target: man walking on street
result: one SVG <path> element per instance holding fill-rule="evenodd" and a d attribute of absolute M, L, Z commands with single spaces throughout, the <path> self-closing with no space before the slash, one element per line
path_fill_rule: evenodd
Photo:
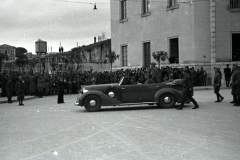
<path fill-rule="evenodd" d="M 183 101 L 182 101 L 180 106 L 175 109 L 180 110 L 182 110 L 186 99 L 187 97 L 195 106 L 191 109 L 195 109 L 199 108 L 199 106 L 195 100 L 192 96 L 193 90 L 193 86 L 191 81 L 191 77 L 190 76 L 188 67 L 185 67 L 183 75 L 182 84 L 182 85 Z"/>

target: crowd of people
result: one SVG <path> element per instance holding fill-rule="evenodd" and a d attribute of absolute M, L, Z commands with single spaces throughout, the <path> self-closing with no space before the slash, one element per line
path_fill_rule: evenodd
<path fill-rule="evenodd" d="M 174 79 L 181 79 L 183 76 L 183 68 L 162 67 L 161 69 L 154 67 L 156 74 L 152 76 L 151 68 L 144 68 L 128 69 L 124 70 L 122 69 L 114 71 L 109 71 L 97 72 L 92 70 L 83 72 L 79 71 L 71 72 L 57 72 L 53 74 L 43 73 L 22 73 L 15 71 L 5 72 L 4 70 L 1 74 L 0 84 L 2 91 L 1 96 L 3 97 L 11 97 L 18 94 L 18 90 L 17 86 L 24 88 L 24 95 L 32 95 L 37 96 L 40 98 L 44 96 L 53 95 L 58 95 L 60 87 L 63 90 L 63 94 L 77 94 L 80 89 L 82 85 L 91 85 L 100 84 L 117 83 L 123 75 L 125 79 L 124 83 L 129 85 L 135 83 L 144 83 L 150 78 L 156 78 L 157 75 L 158 82 L 163 82 L 168 81 Z M 190 69 L 193 86 L 201 86 L 206 85 L 207 76 L 206 71 L 201 68 L 196 70 L 192 67 Z M 22 86 L 18 83 L 20 81 L 24 82 L 24 86 Z M 10 98 L 8 100 L 9 104 L 12 102 Z M 61 87 L 59 85 L 61 81 Z M 19 103 L 22 104 L 22 102 Z"/>
<path fill-rule="evenodd" d="M 0 75 L 0 79 L 1 97 L 7 97 L 8 103 L 12 103 L 11 97 L 17 95 L 18 97 L 19 105 L 23 105 L 24 95 L 28 95 L 37 96 L 41 99 L 43 96 L 54 95 L 58 95 L 58 103 L 64 103 L 63 94 L 77 94 L 80 89 L 82 85 L 92 85 L 101 84 L 118 83 L 122 76 L 126 77 L 124 78 L 124 84 L 128 85 L 140 83 L 144 84 L 149 83 L 158 83 L 172 81 L 175 79 L 184 79 L 185 72 L 186 68 L 174 68 L 167 66 L 160 69 L 155 66 L 155 63 L 151 63 L 151 68 L 141 68 L 111 71 L 95 72 L 93 70 L 81 72 L 82 71 L 68 72 L 57 72 L 53 74 L 43 73 L 22 73 L 15 71 L 5 72 L 4 70 Z M 192 68 L 187 67 L 187 71 L 189 74 L 190 81 L 192 86 L 206 86 L 207 82 L 207 75 L 206 71 L 202 68 L 195 70 L 194 66 Z M 230 69 L 228 63 L 224 71 L 225 81 L 227 87 L 234 86 L 239 82 L 238 79 L 240 79 L 240 67 L 234 65 L 232 70 Z M 216 102 L 220 102 L 225 98 L 220 94 L 221 80 L 223 76 L 219 68 L 215 68 L 215 75 L 213 80 L 214 92 L 218 98 Z M 240 103 L 240 91 L 238 91 L 238 87 L 232 87 L 233 103 L 238 106 Z"/>

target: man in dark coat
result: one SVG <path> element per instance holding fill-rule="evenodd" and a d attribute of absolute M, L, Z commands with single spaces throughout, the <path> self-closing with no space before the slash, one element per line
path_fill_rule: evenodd
<path fill-rule="evenodd" d="M 26 86 L 25 82 L 22 76 L 19 76 L 19 78 L 16 84 L 16 86 L 17 98 L 19 102 L 19 106 L 24 105 L 23 103 L 24 97 Z"/>
<path fill-rule="evenodd" d="M 63 103 L 64 103 L 64 82 L 61 80 L 59 80 L 58 83 L 58 97 L 57 102 L 58 104 Z"/>
<path fill-rule="evenodd" d="M 12 103 L 12 98 L 14 91 L 14 84 L 11 78 L 10 77 L 6 83 L 6 91 L 7 95 L 8 103 Z"/>
<path fill-rule="evenodd" d="M 150 74 L 152 75 L 152 79 L 153 79 L 155 83 L 160 83 L 159 75 L 158 74 L 158 70 L 156 68 L 156 63 L 151 63 L 150 66 Z"/>
<path fill-rule="evenodd" d="M 240 106 L 240 67 L 236 65 L 233 65 L 232 72 L 231 82 L 230 85 L 232 89 L 233 101 L 229 103 L 234 103 L 234 106 Z"/>
<path fill-rule="evenodd" d="M 228 65 L 227 63 L 226 68 L 224 68 L 224 72 L 226 84 L 227 87 L 229 87 L 230 80 L 231 76 L 231 68 L 229 68 L 229 63 Z"/>
<path fill-rule="evenodd" d="M 187 97 L 188 99 L 196 106 L 191 109 L 195 109 L 199 108 L 199 106 L 195 100 L 192 96 L 193 90 L 193 86 L 191 80 L 190 74 L 189 73 L 189 69 L 187 67 L 184 70 L 183 69 L 184 73 L 182 81 L 182 85 L 183 101 L 182 100 L 181 105 L 175 109 L 182 110 L 184 105 L 184 104 L 186 100 Z"/>
<path fill-rule="evenodd" d="M 38 79 L 37 83 L 38 93 L 38 97 L 41 98 L 42 98 L 45 85 L 45 79 L 42 74 Z"/>
<path fill-rule="evenodd" d="M 214 85 L 214 93 L 215 93 L 217 97 L 217 101 L 214 102 L 220 102 L 225 98 L 223 97 L 222 97 L 220 93 L 219 93 L 221 85 L 221 78 L 220 69 L 219 68 L 215 68 L 214 83 L 213 81 Z"/>

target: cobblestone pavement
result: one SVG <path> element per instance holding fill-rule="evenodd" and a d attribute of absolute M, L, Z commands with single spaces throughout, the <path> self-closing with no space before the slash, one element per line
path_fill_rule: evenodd
<path fill-rule="evenodd" d="M 88 160 L 120 160 L 124 159 L 141 160 L 153 160 L 166 159 L 177 160 L 181 159 L 206 160 L 206 159 L 217 160 L 225 159 L 232 160 L 239 159 L 240 155 L 240 107 L 236 107 L 229 103 L 232 99 L 229 88 L 219 92 L 226 98 L 220 103 L 215 103 L 216 97 L 212 90 L 196 91 L 194 97 L 200 105 L 200 109 L 192 110 L 193 104 L 189 104 L 185 105 L 184 109 L 179 111 L 174 108 L 166 109 L 162 109 L 155 106 L 151 106 L 141 105 L 129 107 L 104 107 L 100 112 L 88 112 L 83 108 L 72 105 L 76 99 L 77 95 L 65 95 L 65 104 L 57 104 L 57 96 L 52 96 L 24 101 L 24 106 L 19 107 L 17 102 L 10 104 L 5 103 L 0 105 L 0 123 L 1 127 L 0 134 L 0 160 L 17 159 L 31 160 L 42 159 L 54 159 L 67 160 L 71 159 Z"/>

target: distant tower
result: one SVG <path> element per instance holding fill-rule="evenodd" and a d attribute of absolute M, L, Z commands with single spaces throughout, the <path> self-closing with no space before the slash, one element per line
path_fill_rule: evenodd
<path fill-rule="evenodd" d="M 41 56 L 42 54 L 46 54 L 47 52 L 47 42 L 40 39 L 37 39 L 39 40 L 35 42 L 35 51 L 37 54 L 37 56 Z"/>
<path fill-rule="evenodd" d="M 61 45 L 61 43 L 60 41 L 59 53 L 63 53 L 64 49 Z"/>

